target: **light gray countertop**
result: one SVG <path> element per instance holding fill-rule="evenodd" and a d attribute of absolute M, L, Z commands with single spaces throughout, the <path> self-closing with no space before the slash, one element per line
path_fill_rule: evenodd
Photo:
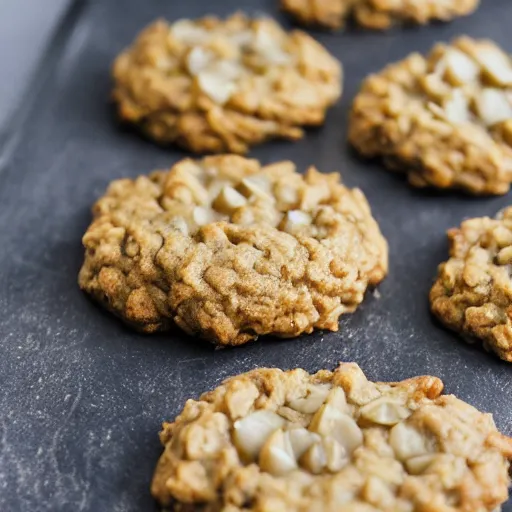
<path fill-rule="evenodd" d="M 70 0 L 0 0 L 0 63 L 1 75 L 0 86 L 0 129 L 7 122 L 12 112 L 22 99 L 32 74 L 60 17 Z"/>

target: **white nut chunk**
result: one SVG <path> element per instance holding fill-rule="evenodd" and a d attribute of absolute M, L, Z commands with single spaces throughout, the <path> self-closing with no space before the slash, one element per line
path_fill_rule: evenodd
<path fill-rule="evenodd" d="M 507 55 L 506 55 L 497 49 L 487 47 L 489 48 L 480 48 L 474 55 L 480 65 L 485 72 L 487 77 L 496 85 L 501 86 L 507 86 L 512 85 L 512 69 L 511 62 Z"/>
<path fill-rule="evenodd" d="M 238 89 L 235 83 L 214 72 L 206 70 L 198 74 L 197 78 L 200 89 L 216 103 L 222 105 L 226 103 L 235 92 Z"/>
<path fill-rule="evenodd" d="M 486 88 L 475 98 L 475 105 L 478 115 L 482 120 L 486 126 L 492 126 L 500 122 L 502 122 L 512 118 L 512 106 L 509 99 L 500 89 Z"/>
<path fill-rule="evenodd" d="M 461 89 L 455 89 L 449 97 L 445 99 L 443 106 L 444 112 L 447 119 L 455 123 L 464 123 L 470 120 L 469 102 Z"/>
<path fill-rule="evenodd" d="M 292 210 L 286 213 L 285 219 L 284 226 L 285 231 L 291 232 L 298 228 L 311 225 L 312 220 L 311 216 L 307 213 L 300 210 Z"/>
<path fill-rule="evenodd" d="M 288 207 L 294 207 L 299 201 L 299 194 L 297 189 L 293 187 L 285 185 L 281 185 L 281 186 L 277 188 L 276 193 L 277 198 L 280 203 Z"/>
<path fill-rule="evenodd" d="M 342 444 L 332 437 L 325 437 L 314 443 L 304 453 L 300 460 L 300 466 L 314 474 L 318 474 L 324 471 L 328 471 L 335 473 L 339 471 L 348 464 L 349 460 L 346 450 Z"/>
<path fill-rule="evenodd" d="M 198 75 L 202 71 L 208 68 L 208 66 L 212 63 L 214 59 L 214 55 L 212 52 L 201 47 L 196 47 L 191 50 L 188 56 L 187 61 L 187 65 L 189 70 L 192 75 Z"/>
<path fill-rule="evenodd" d="M 326 466 L 328 470 L 334 473 L 340 471 L 349 461 L 346 450 L 342 444 L 332 437 L 328 437 L 323 439 L 322 443 L 323 443 L 324 450 L 326 457 Z"/>
<path fill-rule="evenodd" d="M 193 45 L 202 43 L 206 41 L 210 38 L 210 34 L 205 30 L 192 21 L 187 19 L 182 19 L 171 25 L 169 33 L 171 37 L 184 44 Z"/>
<path fill-rule="evenodd" d="M 497 260 L 500 265 L 508 265 L 512 263 L 512 246 L 508 246 L 510 247 L 505 247 L 501 249 L 498 253 L 496 257 Z"/>
<path fill-rule="evenodd" d="M 215 61 L 208 69 L 218 76 L 220 76 L 227 81 L 233 81 L 238 80 L 242 72 L 240 66 L 236 61 L 226 60 L 222 60 L 218 61 Z"/>
<path fill-rule="evenodd" d="M 346 395 L 344 391 L 341 387 L 337 386 L 332 388 L 327 397 L 326 403 L 334 407 L 338 410 L 342 412 L 347 412 L 348 409 Z"/>
<path fill-rule="evenodd" d="M 408 459 L 405 464 L 406 468 L 409 473 L 414 475 L 418 475 L 422 473 L 427 470 L 430 465 L 435 459 L 437 455 L 431 454 L 425 454 Z"/>
<path fill-rule="evenodd" d="M 402 422 L 395 425 L 390 431 L 389 438 L 389 442 L 399 460 L 404 461 L 412 457 L 413 457 L 427 453 L 425 438 L 413 427 Z"/>
<path fill-rule="evenodd" d="M 281 47 L 280 43 L 271 32 L 260 25 L 256 30 L 256 32 L 253 44 L 254 49 L 270 64 L 279 65 L 290 63 L 291 57 L 289 54 L 285 53 Z"/>
<path fill-rule="evenodd" d="M 300 463 L 303 468 L 314 474 L 318 474 L 322 472 L 327 463 L 327 457 L 324 449 L 321 442 L 317 442 L 310 447 L 304 454 L 300 459 Z"/>
<path fill-rule="evenodd" d="M 446 97 L 446 95 L 450 94 L 451 88 L 447 83 L 443 81 L 440 75 L 435 73 L 432 73 L 420 78 L 420 83 L 425 92 L 435 98 L 440 99 Z"/>
<path fill-rule="evenodd" d="M 480 72 L 480 68 L 471 58 L 461 51 L 455 48 L 451 48 L 447 53 L 444 58 L 446 65 L 445 77 L 453 86 L 462 86 L 474 82 L 479 76 Z"/>
<path fill-rule="evenodd" d="M 312 432 L 304 428 L 300 427 L 301 428 L 295 428 L 287 432 L 289 436 L 292 448 L 296 459 L 298 459 L 316 442 L 320 441 L 321 437 L 319 435 Z"/>
<path fill-rule="evenodd" d="M 289 406 L 295 410 L 307 414 L 311 414 L 316 412 L 324 402 L 328 395 L 330 390 L 330 386 L 320 384 L 309 386 L 306 391 L 306 396 L 289 401 Z"/>
<path fill-rule="evenodd" d="M 233 440 L 239 452 L 243 458 L 252 461 L 256 461 L 263 446 L 271 434 L 284 426 L 285 421 L 282 417 L 271 411 L 267 410 L 259 410 L 240 420 L 234 422 Z"/>
<path fill-rule="evenodd" d="M 199 206 L 194 208 L 192 216 L 193 223 L 197 226 L 202 226 L 210 223 L 215 220 L 214 212 L 209 209 Z"/>
<path fill-rule="evenodd" d="M 261 469 L 276 476 L 282 476 L 298 468 L 297 461 L 295 457 L 292 445 L 288 434 L 279 429 L 270 436 L 262 448 L 259 458 L 259 464 Z"/>
<path fill-rule="evenodd" d="M 226 214 L 230 214 L 237 209 L 244 206 L 247 201 L 245 197 L 233 188 L 229 186 L 224 186 L 219 193 L 213 202 L 212 206 L 218 211 Z"/>
<path fill-rule="evenodd" d="M 309 427 L 312 432 L 316 432 L 324 437 L 331 437 L 336 440 L 344 447 L 348 454 L 350 454 L 363 443 L 363 435 L 361 430 L 353 418 L 341 412 L 331 405 L 325 403 L 318 411 L 313 418 Z"/>
<path fill-rule="evenodd" d="M 398 401 L 388 397 L 384 396 L 367 404 L 360 409 L 360 413 L 361 417 L 379 425 L 394 425 L 410 416 L 411 411 Z"/>
<path fill-rule="evenodd" d="M 274 202 L 275 200 L 272 194 L 271 186 L 271 182 L 266 176 L 262 175 L 255 175 L 244 178 L 241 182 L 238 187 L 239 191 L 246 197 L 249 198 L 253 196 L 257 198 L 266 200 Z"/>

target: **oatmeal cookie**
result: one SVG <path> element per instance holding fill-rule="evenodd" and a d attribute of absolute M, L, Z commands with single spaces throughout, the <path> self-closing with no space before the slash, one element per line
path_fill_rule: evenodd
<path fill-rule="evenodd" d="M 512 439 L 499 433 L 490 414 L 484 414 L 452 395 L 442 395 L 443 383 L 436 377 L 422 376 L 396 383 L 371 383 L 355 363 L 343 363 L 334 372 L 322 370 L 312 376 L 301 369 L 285 372 L 278 369 L 259 369 L 229 379 L 213 391 L 203 394 L 199 401 L 188 400 L 182 412 L 173 423 L 164 423 L 160 438 L 165 448 L 156 468 L 151 488 L 154 498 L 172 510 L 188 511 L 329 512 L 339 511 L 368 512 L 491 512 L 507 500 L 510 481 L 508 472 L 512 451 Z"/>
<path fill-rule="evenodd" d="M 113 95 L 121 119 L 137 125 L 152 139 L 162 144 L 175 143 L 194 152 L 203 153 L 231 152 L 244 154 L 250 146 L 271 138 L 300 139 L 304 134 L 303 127 L 323 124 L 326 110 L 340 98 L 342 71 L 340 63 L 309 35 L 300 31 L 286 32 L 272 19 L 253 19 L 237 14 L 225 20 L 209 17 L 193 21 L 184 19 L 171 24 L 160 20 L 145 29 L 131 46 L 116 59 L 113 70 L 115 85 Z"/>
<path fill-rule="evenodd" d="M 512 177 L 512 62 L 509 56 L 492 42 L 461 37 L 449 45 L 439 43 L 426 58 L 416 53 L 366 79 L 353 104 L 349 130 L 350 143 L 365 157 L 382 157 L 389 168 L 407 173 L 410 184 L 419 187 L 431 186 L 443 189 L 456 188 L 475 195 L 504 194 L 509 190 Z"/>
<path fill-rule="evenodd" d="M 387 273 L 387 246 L 362 192 L 342 186 L 339 174 L 322 174 L 311 167 L 304 177 L 297 173 L 294 164 L 288 161 L 262 167 L 257 161 L 233 155 L 207 157 L 198 161 L 187 159 L 178 163 L 169 171 L 161 171 L 132 180 L 116 180 L 94 207 L 94 221 L 83 238 L 87 254 L 79 278 L 81 287 L 130 324 L 143 331 L 167 330 L 174 323 L 190 334 L 197 334 L 215 343 L 238 345 L 265 334 L 289 337 L 312 332 L 314 328 L 337 330 L 339 315 L 356 310 L 368 286 L 378 284 Z"/>
<path fill-rule="evenodd" d="M 481 340 L 486 348 L 493 351 L 503 360 L 512 362 L 512 281 L 511 277 L 512 261 L 512 206 L 500 212 L 495 218 L 486 217 L 471 219 L 463 222 L 460 229 L 449 229 L 450 259 L 439 266 L 437 279 L 430 293 L 430 302 L 433 313 L 448 327 L 462 334 L 468 341 Z"/>
<path fill-rule="evenodd" d="M 454 18 L 472 13 L 479 6 L 479 0 L 340 0 L 281 0 L 282 8 L 291 14 L 304 24 L 311 25 L 318 25 L 334 29 L 341 28 L 350 17 L 358 24 L 367 28 L 380 30 L 387 29 L 396 24 L 405 23 L 425 24 L 435 20 L 449 21 Z"/>

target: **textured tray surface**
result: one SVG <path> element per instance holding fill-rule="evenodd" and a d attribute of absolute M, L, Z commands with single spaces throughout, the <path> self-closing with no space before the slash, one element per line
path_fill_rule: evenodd
<path fill-rule="evenodd" d="M 427 51 L 436 40 L 446 41 L 459 34 L 492 38 L 512 53 L 512 3 L 508 0 L 487 0 L 475 15 L 452 23 L 380 33 L 349 30 L 344 33 L 314 33 L 345 65 L 345 90 L 342 101 L 329 113 L 326 125 L 298 143 L 277 142 L 258 147 L 250 155 L 267 162 L 291 158 L 303 169 L 313 163 L 325 172 L 340 170 L 347 185 L 362 187 L 390 244 L 390 275 L 381 287 L 379 300 L 370 294 L 356 314 L 342 318 L 339 333 L 321 333 L 287 341 L 265 339 L 238 349 L 217 350 L 177 332 L 149 337 L 133 333 L 86 298 L 75 285 L 83 254 L 80 239 L 90 220 L 90 206 L 111 180 L 168 166 L 184 156 L 182 152 L 158 148 L 116 128 L 109 103 L 111 61 L 144 25 L 161 15 L 170 19 L 199 16 L 210 12 L 225 15 L 243 6 L 249 13 L 268 13 L 289 24 L 277 8 L 277 0 L 170 1 L 110 0 L 75 6 L 45 60 L 21 111 L 11 124 L 0 155 L 0 378 L 0 511 L 143 511 L 156 509 L 149 493 L 149 484 L 160 449 L 157 436 L 162 419 L 172 419 L 185 401 L 216 385 L 223 378 L 258 366 L 303 367 L 309 371 L 334 367 L 338 361 L 357 361 L 371 379 L 396 380 L 419 374 L 435 374 L 445 380 L 447 391 L 494 415 L 500 430 L 512 435 L 512 367 L 444 330 L 429 316 L 427 295 L 439 263 L 448 256 L 445 229 L 459 224 L 464 217 L 491 215 L 510 202 L 510 198 L 472 199 L 456 194 L 426 193 L 409 188 L 403 179 L 357 159 L 346 147 L 346 122 L 350 103 L 363 77 L 414 50 Z"/>

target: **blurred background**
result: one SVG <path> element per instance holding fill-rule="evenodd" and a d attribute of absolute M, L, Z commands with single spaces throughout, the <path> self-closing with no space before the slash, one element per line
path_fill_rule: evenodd
<path fill-rule="evenodd" d="M 4 126 L 13 110 L 19 102 L 38 61 L 59 18 L 71 0 L 0 0 L 0 75 L 2 79 L 0 83 L 0 129 Z"/>

